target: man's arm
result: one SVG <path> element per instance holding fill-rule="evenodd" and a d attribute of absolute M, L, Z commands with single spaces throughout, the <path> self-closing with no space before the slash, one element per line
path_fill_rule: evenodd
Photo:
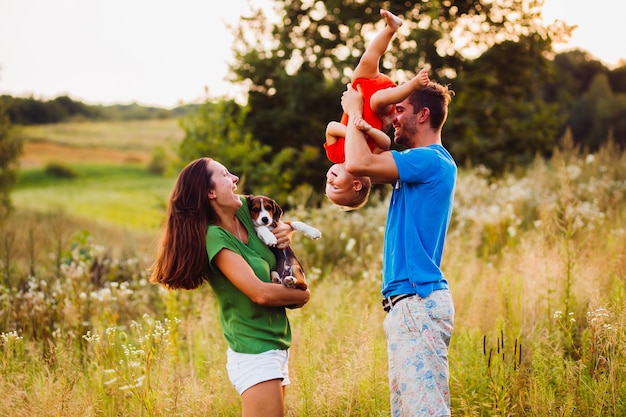
<path fill-rule="evenodd" d="M 363 100 L 361 94 L 353 88 L 349 86 L 347 91 L 343 93 L 342 100 L 342 105 L 344 110 L 349 116 L 345 139 L 346 168 L 349 173 L 356 176 L 368 176 L 376 183 L 392 183 L 398 179 L 398 173 L 395 161 L 390 151 L 385 151 L 375 154 L 370 151 L 365 139 L 363 131 L 359 130 L 355 124 L 355 120 L 362 118 Z"/>

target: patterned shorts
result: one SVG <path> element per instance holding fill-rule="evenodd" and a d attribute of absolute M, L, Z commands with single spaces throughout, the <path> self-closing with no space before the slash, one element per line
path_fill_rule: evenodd
<path fill-rule="evenodd" d="M 417 295 L 400 301 L 393 307 L 384 320 L 384 328 L 388 344 L 389 380 L 391 407 L 391 416 L 396 417 L 438 416 L 451 416 L 450 404 L 448 350 L 452 332 L 454 316 L 454 308 L 450 290 L 436 290 L 424 299 Z"/>

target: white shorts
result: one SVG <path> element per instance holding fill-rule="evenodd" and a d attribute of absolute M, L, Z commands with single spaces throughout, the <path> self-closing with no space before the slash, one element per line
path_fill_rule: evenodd
<path fill-rule="evenodd" d="M 258 354 L 248 354 L 235 352 L 229 348 L 227 351 L 227 371 L 231 382 L 240 395 L 249 388 L 259 383 L 271 380 L 278 379 L 282 379 L 282 386 L 287 386 L 290 382 L 288 374 L 288 366 L 289 350 L 272 350 Z"/>

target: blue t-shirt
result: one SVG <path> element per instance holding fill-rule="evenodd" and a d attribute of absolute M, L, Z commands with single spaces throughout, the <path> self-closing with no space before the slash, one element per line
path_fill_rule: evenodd
<path fill-rule="evenodd" d="M 382 293 L 384 297 L 402 294 L 418 294 L 424 298 L 435 290 L 448 288 L 448 284 L 440 268 L 446 235 L 451 218 L 457 172 L 457 167 L 451 155 L 443 146 L 437 144 L 423 147 L 409 149 L 401 152 L 392 151 L 399 175 L 392 193 L 386 226 L 383 255 L 383 274 Z"/>

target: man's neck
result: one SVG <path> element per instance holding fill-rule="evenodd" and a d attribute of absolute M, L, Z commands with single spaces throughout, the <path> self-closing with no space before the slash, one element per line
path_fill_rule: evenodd
<path fill-rule="evenodd" d="M 423 135 L 418 138 L 414 143 L 415 146 L 411 146 L 414 148 L 423 147 L 433 145 L 435 144 L 442 145 L 441 136 L 440 134 L 434 133 L 433 134 Z"/>

